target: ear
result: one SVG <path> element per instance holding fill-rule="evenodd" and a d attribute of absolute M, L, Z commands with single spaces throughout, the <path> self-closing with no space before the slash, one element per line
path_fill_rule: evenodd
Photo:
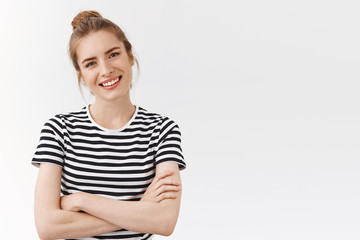
<path fill-rule="evenodd" d="M 80 79 L 79 79 L 82 85 L 86 85 L 86 84 L 83 78 L 81 76 Z"/>
<path fill-rule="evenodd" d="M 77 74 L 79 82 L 83 85 L 86 86 L 86 84 L 82 76 L 80 71 L 77 71 Z"/>
<path fill-rule="evenodd" d="M 131 66 L 134 66 L 135 62 L 134 57 L 132 51 L 130 51 L 128 52 L 129 62 Z"/>

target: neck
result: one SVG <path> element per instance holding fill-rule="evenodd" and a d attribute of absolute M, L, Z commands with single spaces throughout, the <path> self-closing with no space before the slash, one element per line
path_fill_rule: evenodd
<path fill-rule="evenodd" d="M 132 117 L 135 112 L 135 106 L 131 102 L 130 98 L 123 98 L 125 99 L 120 99 L 116 101 L 105 101 L 100 99 L 96 99 L 94 103 L 90 105 L 89 110 L 92 117 L 94 121 L 105 128 L 112 129 L 118 129 L 122 127 L 127 124 Z"/>

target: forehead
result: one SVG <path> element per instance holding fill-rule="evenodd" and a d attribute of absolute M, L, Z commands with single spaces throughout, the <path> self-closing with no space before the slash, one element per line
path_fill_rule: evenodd
<path fill-rule="evenodd" d="M 120 41 L 113 33 L 106 31 L 96 31 L 98 32 L 91 33 L 83 38 L 79 40 L 78 45 L 76 51 L 78 58 L 80 61 L 87 58 L 100 56 L 103 55 L 108 50 L 114 47 L 120 47 L 122 50 L 124 47 L 123 42 Z"/>

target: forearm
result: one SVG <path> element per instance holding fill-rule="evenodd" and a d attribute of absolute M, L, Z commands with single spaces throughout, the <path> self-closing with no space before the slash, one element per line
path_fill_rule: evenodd
<path fill-rule="evenodd" d="M 120 226 L 128 230 L 139 232 L 150 233 L 164 235 L 170 235 L 175 227 L 178 215 L 180 197 L 177 199 L 167 199 L 159 203 L 141 201 L 137 202 L 127 201 L 121 201 L 110 199 L 95 195 L 85 193 L 80 195 L 79 206 L 80 209 L 115 225 Z"/>
<path fill-rule="evenodd" d="M 62 172 L 62 168 L 54 164 L 49 163 L 45 163 L 41 164 L 35 191 L 34 211 L 35 215 L 35 222 L 39 237 L 42 239 L 49 239 L 68 238 L 75 238 L 88 237 L 114 231 L 120 228 L 101 219 L 97 218 L 86 213 L 67 211 L 60 207 L 60 181 Z"/>
<path fill-rule="evenodd" d="M 38 233 L 41 239 L 45 239 L 72 238 L 80 238 L 89 237 L 105 233 L 115 231 L 121 228 L 110 223 L 86 213 L 76 212 L 67 211 L 59 209 L 49 210 L 44 216 L 35 216 Z"/>

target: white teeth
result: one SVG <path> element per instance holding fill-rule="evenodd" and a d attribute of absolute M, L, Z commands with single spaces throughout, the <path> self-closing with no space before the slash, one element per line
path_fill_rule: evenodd
<path fill-rule="evenodd" d="M 118 78 L 109 82 L 102 84 L 104 86 L 112 86 L 113 85 L 120 80 L 120 77 L 118 77 Z"/>

